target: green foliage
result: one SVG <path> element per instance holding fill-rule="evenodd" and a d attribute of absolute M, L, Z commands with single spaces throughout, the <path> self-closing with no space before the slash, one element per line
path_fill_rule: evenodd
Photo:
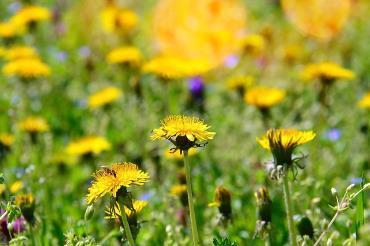
<path fill-rule="evenodd" d="M 224 238 L 220 237 L 218 238 L 214 238 L 213 241 L 213 245 L 216 246 L 237 246 L 236 242 L 229 239 L 230 238 Z"/>

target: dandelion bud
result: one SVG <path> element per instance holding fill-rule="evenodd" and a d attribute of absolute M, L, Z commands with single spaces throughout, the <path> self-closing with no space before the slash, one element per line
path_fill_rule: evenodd
<path fill-rule="evenodd" d="M 267 223 L 271 222 L 272 212 L 272 203 L 267 190 L 266 187 L 260 187 L 255 194 L 256 200 L 257 200 L 258 212 L 258 217 L 260 221 L 264 221 Z"/>
<path fill-rule="evenodd" d="M 314 235 L 314 231 L 313 226 L 309 218 L 307 217 L 302 217 L 298 223 L 297 226 L 299 233 L 303 238 L 306 235 L 312 239 L 313 239 Z"/>
<path fill-rule="evenodd" d="M 333 196 L 337 196 L 338 193 L 336 189 L 333 187 L 332 189 L 331 187 L 331 192 Z"/>
<path fill-rule="evenodd" d="M 366 189 L 370 187 L 370 183 L 368 183 L 364 185 L 363 189 Z"/>
<path fill-rule="evenodd" d="M 230 191 L 223 187 L 220 186 L 216 188 L 214 200 L 213 202 L 208 205 L 211 206 L 217 206 L 219 210 L 219 211 L 223 218 L 228 220 L 232 218 L 231 196 L 231 195 Z"/>
<path fill-rule="evenodd" d="M 14 229 L 13 224 L 14 223 L 7 223 L 7 227 L 8 231 L 13 231 L 13 227 Z"/>
<path fill-rule="evenodd" d="M 85 213 L 84 218 L 86 221 L 90 220 L 94 213 L 94 209 L 93 205 L 89 205 L 86 210 Z"/>
<path fill-rule="evenodd" d="M 188 203 L 187 192 L 186 185 L 180 184 L 182 185 L 174 185 L 171 189 L 170 193 L 174 196 L 180 197 L 179 198 L 181 203 L 183 207 L 187 207 Z"/>
<path fill-rule="evenodd" d="M 351 185 L 347 187 L 346 191 L 349 192 L 355 185 L 356 184 L 351 184 Z"/>

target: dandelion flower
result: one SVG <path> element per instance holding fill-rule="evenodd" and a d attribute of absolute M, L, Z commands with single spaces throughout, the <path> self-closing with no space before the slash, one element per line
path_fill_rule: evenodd
<path fill-rule="evenodd" d="M 122 94 L 121 90 L 115 87 L 108 87 L 91 95 L 88 99 L 88 107 L 92 109 L 104 106 L 118 100 L 121 96 Z"/>
<path fill-rule="evenodd" d="M 99 154 L 104 151 L 108 150 L 111 148 L 111 144 L 104 138 L 96 136 L 86 136 L 69 143 L 65 150 L 67 154 L 79 156 L 91 154 Z"/>
<path fill-rule="evenodd" d="M 285 91 L 281 89 L 262 86 L 257 86 L 249 89 L 246 93 L 244 98 L 245 102 L 251 105 L 253 105 L 259 108 L 260 109 L 267 109 L 279 103 L 284 99 L 285 95 Z"/>
<path fill-rule="evenodd" d="M 301 78 L 304 80 L 309 81 L 315 79 L 319 79 L 325 82 L 327 81 L 329 83 L 337 79 L 342 79 L 351 80 L 355 79 L 355 74 L 350 70 L 344 68 L 334 63 L 330 62 L 320 62 L 322 63 L 311 64 L 307 65 L 303 70 L 301 74 Z"/>
<path fill-rule="evenodd" d="M 38 6 L 28 6 L 23 8 L 16 12 L 14 16 L 9 20 L 14 23 L 18 26 L 22 26 L 39 21 L 47 20 L 50 19 L 51 15 L 50 11 L 46 8 Z"/>
<path fill-rule="evenodd" d="M 176 57 L 156 57 L 144 64 L 142 70 L 147 73 L 152 73 L 160 77 L 167 79 L 179 79 L 183 78 L 192 77 L 203 74 L 207 72 L 211 69 L 211 65 L 205 60 L 201 59 L 191 60 L 187 59 L 183 59 Z"/>
<path fill-rule="evenodd" d="M 13 144 L 14 140 L 14 136 L 9 134 L 2 133 L 1 135 L 0 133 L 0 145 L 7 146 L 5 147 L 9 147 Z"/>
<path fill-rule="evenodd" d="M 37 52 L 35 48 L 27 46 L 16 46 L 9 48 L 5 53 L 5 58 L 9 60 L 23 59 L 28 58 L 37 58 Z"/>
<path fill-rule="evenodd" d="M 180 152 L 187 150 L 193 147 L 199 147 L 202 145 L 197 142 L 200 141 L 205 141 L 213 139 L 215 132 L 207 131 L 210 127 L 201 120 L 195 117 L 192 117 L 178 115 L 170 116 L 164 119 L 161 123 L 161 127 L 154 130 L 151 139 L 154 140 L 162 140 L 167 139 L 175 145 L 175 150 L 180 150 Z"/>
<path fill-rule="evenodd" d="M 358 102 L 358 107 L 363 108 L 365 108 L 370 109 L 370 92 L 368 92 L 368 93 L 364 95 L 362 99 Z"/>
<path fill-rule="evenodd" d="M 49 126 L 47 122 L 42 118 L 40 117 L 31 116 L 27 118 L 18 123 L 18 125 L 19 129 L 20 129 L 27 132 L 32 133 L 44 132 L 49 131 Z"/>
<path fill-rule="evenodd" d="M 227 57 L 238 52 L 238 41 L 243 35 L 245 27 L 245 20 L 246 16 L 244 7 L 239 0 L 230 0 L 226 1 L 222 0 L 160 0 L 154 10 L 153 27 L 152 27 L 155 44 L 158 48 L 160 54 L 170 56 L 178 56 L 184 59 L 203 59 L 215 66 L 222 64 Z"/>
<path fill-rule="evenodd" d="M 228 89 L 233 90 L 243 91 L 247 88 L 254 84 L 254 79 L 252 76 L 240 75 L 239 76 L 235 76 L 231 77 L 226 81 L 226 85 Z"/>
<path fill-rule="evenodd" d="M 21 181 L 15 181 L 10 187 L 11 194 L 12 192 L 13 194 L 16 193 L 21 190 L 24 186 L 23 182 Z"/>
<path fill-rule="evenodd" d="M 136 65 L 140 63 L 142 59 L 142 55 L 140 51 L 140 50 L 135 47 L 131 46 L 123 46 L 125 47 L 120 47 L 116 48 L 109 52 L 106 58 L 107 62 L 110 64 L 129 64 Z"/>
<path fill-rule="evenodd" d="M 241 39 L 240 41 L 240 45 L 244 51 L 245 52 L 254 55 L 259 55 L 265 48 L 265 42 L 264 37 L 258 34 L 250 34 Z"/>
<path fill-rule="evenodd" d="M 170 149 L 167 149 L 164 154 L 164 156 L 168 159 L 178 160 L 182 160 L 183 159 L 183 155 L 179 152 L 181 151 L 174 151 Z M 197 149 L 193 148 L 191 148 L 190 150 L 189 148 L 188 155 L 191 156 L 192 156 L 198 153 Z"/>
<path fill-rule="evenodd" d="M 149 180 L 149 175 L 145 172 L 140 170 L 136 164 L 130 163 L 124 162 L 126 163 L 120 163 L 114 164 L 110 167 L 104 167 L 100 170 L 95 173 L 93 182 L 88 190 L 88 194 L 86 200 L 89 205 L 105 195 L 108 194 L 115 198 L 117 194 L 117 192 L 121 187 L 128 188 L 134 185 L 142 186 L 146 182 Z"/>
<path fill-rule="evenodd" d="M 283 0 L 282 5 L 285 13 L 291 22 L 297 27 L 299 31 L 306 35 L 325 41 L 329 40 L 335 36 L 340 32 L 349 16 L 351 8 L 351 0 L 338 0 L 334 2 L 325 0 Z"/>
<path fill-rule="evenodd" d="M 209 207 L 218 207 L 220 213 L 223 217 L 225 220 L 231 219 L 232 215 L 231 198 L 231 194 L 229 190 L 221 186 L 218 186 L 215 191 L 215 195 L 214 200 L 212 203 L 208 204 Z"/>
<path fill-rule="evenodd" d="M 184 194 L 186 195 L 186 193 L 187 189 L 185 184 L 178 184 L 180 185 L 175 185 L 171 187 L 170 194 L 174 196 L 180 196 Z"/>
<path fill-rule="evenodd" d="M 106 214 L 105 219 L 119 219 L 121 215 L 121 211 L 120 207 L 118 203 L 116 203 L 113 209 L 109 207 L 105 210 Z M 136 214 L 141 212 L 148 204 L 148 202 L 147 201 L 135 200 L 133 202 L 133 207 L 136 213 Z M 131 210 L 126 207 L 125 208 L 125 212 L 127 216 L 129 221 L 134 214 Z"/>
<path fill-rule="evenodd" d="M 104 31 L 109 32 L 107 33 L 124 31 L 126 32 L 131 30 L 136 27 L 139 19 L 136 13 L 130 10 L 120 8 L 114 4 L 108 4 L 103 10 L 100 14 L 100 17 L 101 21 Z"/>
<path fill-rule="evenodd" d="M 35 207 L 35 200 L 32 194 L 30 193 L 26 194 L 20 194 L 15 197 L 15 201 L 16 205 L 18 205 L 21 210 L 23 216 L 26 220 L 28 222 L 32 225 L 35 221 L 34 213 Z"/>
<path fill-rule="evenodd" d="M 18 35 L 19 33 L 19 27 L 17 27 L 14 23 L 7 21 L 9 22 L 1 22 L 0 25 L 0 37 L 5 38 L 11 38 Z"/>
<path fill-rule="evenodd" d="M 260 145 L 264 148 L 271 151 L 275 159 L 276 165 L 288 165 L 288 166 L 292 164 L 292 154 L 295 148 L 300 145 L 307 143 L 314 139 L 316 135 L 313 131 L 300 131 L 296 129 L 269 129 L 263 137 L 257 140 Z"/>
<path fill-rule="evenodd" d="M 19 59 L 12 61 L 11 61 L 5 64 L 2 70 L 5 75 L 9 76 L 16 75 L 25 78 L 34 78 L 39 77 L 46 76 L 50 75 L 50 69 L 48 66 L 38 59 L 32 58 L 21 58 L 23 59 Z"/>

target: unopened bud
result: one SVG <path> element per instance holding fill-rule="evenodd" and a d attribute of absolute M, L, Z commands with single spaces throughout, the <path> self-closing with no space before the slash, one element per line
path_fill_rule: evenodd
<path fill-rule="evenodd" d="M 272 203 L 271 201 L 266 187 L 260 187 L 255 194 L 256 200 L 257 200 L 258 210 L 258 214 L 259 220 L 264 221 L 267 223 L 271 222 L 272 212 Z"/>
<path fill-rule="evenodd" d="M 355 185 L 356 184 L 352 184 L 348 186 L 346 190 L 348 193 Z"/>
<path fill-rule="evenodd" d="M 226 219 L 231 219 L 232 217 L 231 197 L 231 194 L 229 190 L 223 187 L 220 186 L 216 188 L 215 193 L 214 204 L 217 204 L 217 206 L 221 215 Z"/>
<path fill-rule="evenodd" d="M 336 189 L 333 187 L 332 189 L 331 187 L 331 192 L 333 196 L 337 196 L 338 193 Z"/>
<path fill-rule="evenodd" d="M 93 205 L 89 205 L 85 211 L 84 219 L 87 221 L 90 220 L 94 213 L 94 209 Z"/>
<path fill-rule="evenodd" d="M 12 231 L 14 227 L 13 224 L 14 223 L 8 223 L 7 226 L 8 231 Z"/>
<path fill-rule="evenodd" d="M 299 233 L 303 238 L 306 235 L 312 239 L 314 236 L 314 231 L 313 226 L 309 218 L 308 217 L 305 217 L 301 218 L 297 225 Z"/>

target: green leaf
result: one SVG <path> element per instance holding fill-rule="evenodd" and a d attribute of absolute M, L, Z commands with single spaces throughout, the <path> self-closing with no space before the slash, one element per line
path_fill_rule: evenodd
<path fill-rule="evenodd" d="M 3 173 L 0 173 L 0 184 L 4 184 L 5 180 L 4 179 Z"/>
<path fill-rule="evenodd" d="M 232 241 L 228 238 L 214 238 L 213 241 L 213 245 L 216 246 L 237 246 L 236 242 Z"/>

